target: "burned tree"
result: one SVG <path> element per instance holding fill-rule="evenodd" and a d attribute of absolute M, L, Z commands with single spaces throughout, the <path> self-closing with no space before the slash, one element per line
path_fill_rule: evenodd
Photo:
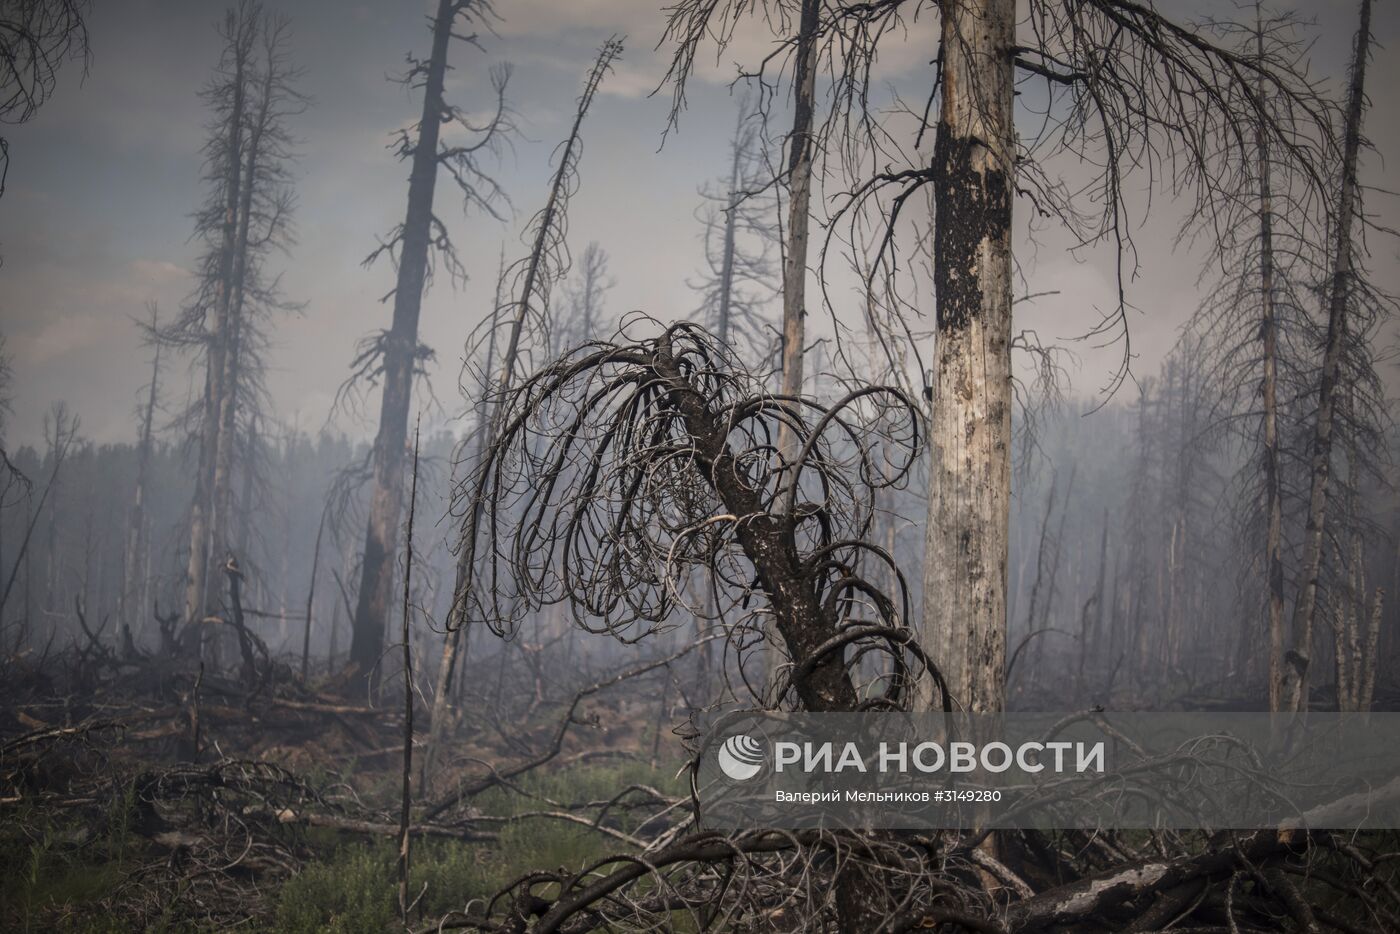
<path fill-rule="evenodd" d="M 776 206 L 765 193 L 772 181 L 761 158 L 758 114 L 745 97 L 738 105 L 734 135 L 730 143 L 730 163 L 726 176 L 700 190 L 704 203 L 701 218 L 704 228 L 705 269 L 700 279 L 691 285 L 703 295 L 697 317 L 727 348 L 750 347 L 762 350 L 773 343 L 774 327 L 761 308 L 780 288 L 769 254 L 777 238 L 772 224 Z"/>
<path fill-rule="evenodd" d="M 569 348 L 596 339 L 610 329 L 610 322 L 604 317 L 607 293 L 617 284 L 608 270 L 608 253 L 596 242 L 589 242 L 579 258 L 577 280 L 567 283 L 565 290 L 567 302 L 565 314 L 553 316 L 550 331 L 551 358 L 560 355 Z"/>
<path fill-rule="evenodd" d="M 1135 260 L 1124 181 L 1137 170 L 1195 197 L 1198 213 L 1211 216 L 1233 195 L 1220 184 L 1241 162 L 1255 162 L 1257 130 L 1270 138 L 1274 160 L 1317 189 L 1331 140 L 1326 108 L 1288 61 L 1239 54 L 1141 4 L 1103 0 L 1074 4 L 1035 2 L 1020 20 L 1011 0 L 967 0 L 937 5 L 941 39 L 927 106 L 939 116 L 918 121 L 907 146 L 891 142 L 867 107 L 877 53 L 903 34 L 917 4 L 821 5 L 816 33 L 831 62 L 833 106 L 819 129 L 824 148 L 863 168 L 840 212 L 875 208 L 886 214 L 886 228 L 864 268 L 892 279 L 900 273 L 898 228 L 901 213 L 926 185 L 933 203 L 932 270 L 937 341 L 931 382 L 929 504 L 925 552 L 923 642 L 945 667 L 956 696 L 971 709 L 997 709 L 1004 700 L 1007 565 L 1012 447 L 1012 208 L 1017 195 L 1085 243 L 1106 243 L 1117 252 L 1119 300 L 1094 334 L 1124 340 L 1123 364 L 1109 388 L 1127 377 L 1126 286 Z M 673 7 L 669 36 L 677 43 L 670 74 L 678 104 L 701 43 L 727 44 L 752 4 L 688 1 Z M 1066 184 L 1051 158 L 1086 167 L 1096 174 L 1087 191 L 1098 212 L 1083 210 L 1080 184 Z M 1017 135 L 1012 102 L 1018 87 L 1040 101 L 1030 134 Z M 757 69 L 759 79 L 783 59 L 774 53 Z M 1282 117 L 1262 101 L 1284 101 L 1290 110 Z M 928 130 L 934 138 L 931 157 L 919 149 Z"/>
<path fill-rule="evenodd" d="M 354 616 L 350 662 L 364 686 L 373 683 L 393 602 L 394 561 L 402 512 L 403 485 L 413 382 L 432 352 L 417 340 L 422 300 L 435 262 L 456 279 L 465 274 L 433 202 L 439 173 L 446 171 L 456 185 L 467 209 L 477 209 L 499 219 L 497 209 L 505 194 L 483 171 L 480 161 L 498 151 L 513 127 L 505 99 L 508 69 L 492 71 L 495 110 L 484 124 L 446 100 L 444 90 L 450 47 L 455 40 L 476 46 L 476 35 L 456 31 L 493 14 L 486 0 L 439 0 L 431 25 L 432 47 L 426 60 L 411 56 L 403 83 L 423 92 L 422 114 L 414 127 L 401 131 L 395 147 L 398 156 L 411 162 L 405 219 L 365 262 L 388 253 L 396 263 L 396 283 L 385 299 L 393 298 L 392 326 L 364 340 L 352 365 L 355 379 L 383 381 L 379 421 L 371 455 L 373 479 L 357 603 Z M 462 134 L 460 141 L 443 137 L 448 127 Z"/>
<path fill-rule="evenodd" d="M 1306 711 L 1309 701 L 1309 671 L 1328 517 L 1335 423 L 1345 400 L 1344 356 L 1356 326 L 1354 304 L 1374 298 L 1374 294 L 1357 281 L 1360 248 L 1354 235 L 1357 224 L 1365 222 L 1361 204 L 1358 165 L 1362 144 L 1362 124 L 1365 106 L 1365 78 L 1371 42 L 1371 0 L 1361 0 L 1359 25 L 1354 39 L 1335 209 L 1331 217 L 1330 269 L 1327 285 L 1327 328 L 1317 391 L 1317 404 L 1309 453 L 1309 489 L 1298 593 L 1293 607 L 1291 641 L 1281 679 L 1281 710 Z"/>
<path fill-rule="evenodd" d="M 494 444 L 501 427 L 500 399 L 512 390 L 526 345 L 527 328 L 546 335 L 549 331 L 552 289 L 568 270 L 567 226 L 569 202 L 579 183 L 578 169 L 583 149 L 582 127 L 596 94 L 623 49 L 623 39 L 615 35 L 603 43 L 586 77 L 568 137 L 560 144 L 558 161 L 544 206 L 534 215 L 527 228 L 531 251 L 502 272 L 497 285 L 498 298 L 508 281 L 510 300 L 506 306 L 493 308 L 488 334 L 488 356 L 494 356 L 497 326 L 505 325 L 507 332 L 498 375 L 486 374 L 491 379 L 489 404 L 482 406 L 484 424 L 478 436 L 477 463 Z M 460 614 L 464 606 L 453 598 L 439 666 L 425 773 L 446 726 L 448 695 L 467 628 Z M 473 574 L 474 552 L 459 545 L 454 592 Z M 468 503 L 462 515 L 463 535 L 479 521 L 479 502 Z"/>
<path fill-rule="evenodd" d="M 265 12 L 259 3 L 246 2 L 226 14 L 219 28 L 225 45 L 215 78 L 202 94 L 212 112 L 211 134 L 205 149 L 205 182 L 210 194 L 195 216 L 197 237 L 204 245 L 196 290 L 176 321 L 160 332 L 162 341 L 198 351 L 204 370 L 204 394 L 187 415 L 197 448 L 196 487 L 189 520 L 189 548 L 185 581 L 185 619 L 195 622 L 217 606 L 220 587 L 216 572 L 224 562 L 231 545 L 234 466 L 248 466 L 247 428 L 263 405 L 262 360 L 266 345 L 264 320 L 271 312 L 296 308 L 281 296 L 277 277 L 268 274 L 268 258 L 291 245 L 294 199 L 289 168 L 294 146 L 289 123 L 306 105 L 294 86 L 299 72 L 288 60 L 289 21 Z"/>
<path fill-rule="evenodd" d="M 196 489 L 189 522 L 190 548 L 186 578 L 185 618 L 192 621 L 202 616 L 209 600 L 208 579 L 212 557 L 213 477 L 216 462 L 228 346 L 229 316 L 242 170 L 242 150 L 246 117 L 248 83 L 257 25 L 249 7 L 228 11 L 221 26 L 224 48 L 218 75 L 205 93 L 217 117 L 207 149 L 206 179 L 212 190 L 197 218 L 197 228 L 207 245 L 202 264 L 202 279 L 191 308 L 182 316 L 181 331 L 191 332 L 190 342 L 202 350 L 204 358 L 204 394 L 196 414 L 197 456 Z"/>
<path fill-rule="evenodd" d="M 881 709 L 906 703 L 923 654 L 909 643 L 907 592 L 885 593 L 876 582 L 892 559 L 867 537 L 871 522 L 870 491 L 904 482 L 917 447 L 918 422 L 913 404 L 899 391 L 878 387 L 857 390 L 831 406 L 767 395 L 708 331 L 677 323 L 653 338 L 581 348 L 530 378 L 508 396 L 502 415 L 502 429 L 465 491 L 481 517 L 467 526 L 466 553 L 480 558 L 480 570 L 467 576 L 455 594 L 461 617 L 508 633 L 523 614 L 548 603 L 566 602 L 578 624 L 633 642 L 664 625 L 680 604 L 688 575 L 714 568 L 710 584 L 738 649 L 737 629 L 771 617 L 783 636 L 789 671 L 770 703 L 819 710 Z M 899 668 L 878 697 L 861 699 L 843 660 L 856 644 L 877 644 Z M 784 424 L 803 442 L 796 462 L 782 461 L 771 445 Z M 558 439 L 545 450 L 531 444 L 538 436 Z M 519 509 L 523 521 L 502 522 L 508 509 Z M 758 597 L 765 605 L 742 609 Z"/>
<path fill-rule="evenodd" d="M 855 391 L 829 406 L 767 393 L 710 334 L 695 326 L 678 323 L 651 337 L 581 348 L 526 380 L 505 399 L 500 431 L 466 489 L 468 516 L 461 567 L 469 569 L 456 590 L 452 620 L 510 632 L 526 612 L 563 601 L 579 627 L 634 642 L 666 626 L 695 575 L 708 591 L 732 652 L 756 644 L 753 634 L 770 625 L 781 635 L 784 657 L 777 685 L 764 703 L 818 711 L 908 709 L 916 681 L 928 676 L 946 702 L 940 677 L 914 640 L 904 579 L 896 574 L 892 593 L 884 588 L 895 560 L 870 538 L 874 491 L 904 482 L 918 447 L 918 406 L 898 391 L 877 386 Z M 876 892 L 848 878 L 838 886 L 839 911 L 854 924 L 875 910 Z M 874 681 L 858 682 L 853 663 L 869 655 L 885 659 Z M 774 443 L 783 429 L 799 439 L 798 456 L 788 462 Z"/>
<path fill-rule="evenodd" d="M 151 319 L 146 331 L 153 353 L 151 379 L 147 387 L 147 398 L 141 412 L 137 453 L 137 471 L 132 497 L 123 558 L 123 580 L 118 609 L 123 625 L 139 629 L 146 619 L 147 589 L 150 568 L 149 555 L 150 520 L 147 514 L 148 477 L 154 438 L 154 426 L 159 394 L 161 345 L 158 312 L 154 303 L 149 304 Z"/>
<path fill-rule="evenodd" d="M 784 177 L 788 194 L 788 215 L 783 263 L 782 392 L 790 396 L 802 396 L 805 346 L 806 289 L 811 193 L 816 140 L 815 127 L 816 88 L 822 0 L 802 0 L 794 42 L 792 128 L 787 140 L 787 165 Z M 779 438 L 785 458 L 792 462 L 796 455 L 797 438 L 784 429 Z"/>
<path fill-rule="evenodd" d="M 55 90 L 58 71 L 64 60 L 82 60 L 85 69 L 90 56 L 85 18 L 91 8 L 90 0 L 26 0 L 8 4 L 0 16 L 0 124 L 17 124 L 30 120 Z M 9 164 L 8 142 L 0 136 L 0 197 L 4 193 Z"/>
<path fill-rule="evenodd" d="M 941 105 L 930 172 L 935 179 L 934 270 L 937 339 L 931 402 L 929 502 L 925 544 L 923 642 L 946 669 L 954 692 L 969 710 L 1000 710 L 1005 700 L 1007 533 L 1010 509 L 1012 280 L 1011 229 L 1015 150 L 1013 102 L 1016 6 L 1014 0 L 942 3 L 940 61 Z"/>

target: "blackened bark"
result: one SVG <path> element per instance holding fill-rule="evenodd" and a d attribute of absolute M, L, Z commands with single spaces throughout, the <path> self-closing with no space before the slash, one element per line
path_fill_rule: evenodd
<path fill-rule="evenodd" d="M 187 620 L 200 619 L 210 608 L 212 597 L 209 580 L 215 507 L 215 471 L 219 458 L 220 428 L 226 389 L 225 377 L 239 213 L 243 184 L 242 144 L 246 118 L 246 84 L 256 23 L 248 10 L 228 14 L 229 53 L 233 60 L 231 105 L 226 120 L 225 140 L 224 211 L 220 226 L 220 251 L 217 265 L 213 325 L 206 338 L 206 373 L 196 485 L 190 520 L 190 551 L 187 564 L 185 607 Z"/>
<path fill-rule="evenodd" d="M 146 500 L 147 477 L 153 440 L 153 422 L 158 397 L 161 342 L 158 338 L 154 340 L 152 372 L 147 401 L 143 411 L 137 451 L 137 471 L 128 523 L 126 543 L 124 550 L 124 575 L 120 614 L 125 625 L 140 628 L 139 620 L 145 620 L 148 571 Z M 152 303 L 150 334 L 158 334 L 158 321 L 156 309 Z"/>
<path fill-rule="evenodd" d="M 394 571 L 393 563 L 402 508 L 402 485 L 414 370 L 418 354 L 418 327 L 430 248 L 434 196 L 439 164 L 438 144 L 441 124 L 446 110 L 443 93 L 449 43 L 458 5 L 452 0 L 439 0 L 433 24 L 431 53 L 426 66 L 422 114 L 413 151 L 406 215 L 402 230 L 392 324 L 383 341 L 383 385 L 379 426 L 372 453 L 373 483 L 357 604 L 354 617 L 350 661 L 366 689 L 374 685 L 392 597 Z"/>
<path fill-rule="evenodd" d="M 1014 0 L 952 0 L 940 6 L 942 29 L 942 102 L 933 162 L 938 185 L 935 200 L 936 361 L 932 395 L 930 489 L 924 577 L 924 646 L 940 665 L 955 700 L 974 712 L 1001 710 L 1005 698 L 1006 597 L 1010 486 L 1011 414 L 1011 222 L 1014 161 L 1013 90 Z M 926 696 L 924 706 L 933 707 L 936 699 Z"/>
<path fill-rule="evenodd" d="M 1283 689 L 1284 641 L 1283 619 L 1284 603 L 1284 576 L 1281 552 L 1282 528 L 1282 492 L 1280 474 L 1280 453 L 1277 420 L 1277 323 L 1275 299 L 1271 170 L 1268 130 L 1260 119 L 1256 125 L 1259 184 L 1261 339 L 1263 360 L 1262 398 L 1263 412 L 1263 444 L 1262 459 L 1266 524 L 1264 557 L 1267 581 L 1268 684 L 1269 710 L 1280 711 Z M 1257 4 L 1256 53 L 1260 60 L 1264 60 L 1263 29 Z M 1260 78 L 1259 93 L 1264 93 Z"/>

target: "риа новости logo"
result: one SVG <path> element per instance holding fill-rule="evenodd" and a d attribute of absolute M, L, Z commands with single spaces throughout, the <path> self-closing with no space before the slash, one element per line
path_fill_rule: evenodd
<path fill-rule="evenodd" d="M 764 746 L 761 742 L 746 734 L 738 734 L 728 738 L 721 746 L 717 754 L 718 763 L 722 772 L 729 778 L 736 781 L 746 781 L 757 775 L 761 770 L 766 757 Z"/>

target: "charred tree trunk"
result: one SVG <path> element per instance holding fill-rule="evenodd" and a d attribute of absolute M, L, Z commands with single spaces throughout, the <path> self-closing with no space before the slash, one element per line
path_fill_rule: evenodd
<path fill-rule="evenodd" d="M 1326 522 L 1332 451 L 1333 426 L 1341 361 L 1347 330 L 1353 260 L 1352 232 L 1356 207 L 1357 172 L 1365 98 L 1364 79 L 1370 44 L 1371 0 L 1361 0 L 1359 28 L 1355 39 L 1345 124 L 1340 184 L 1335 220 L 1327 334 L 1318 395 L 1318 404 L 1311 448 L 1311 477 L 1300 584 L 1292 619 L 1292 646 L 1287 652 L 1282 681 L 1282 710 L 1303 711 L 1308 707 L 1308 681 Z"/>
<path fill-rule="evenodd" d="M 232 298 L 227 318 L 222 390 L 218 411 L 218 436 L 213 481 L 213 508 L 209 539 L 213 557 L 232 550 L 233 502 L 232 488 L 235 465 L 237 423 L 243 392 L 245 344 L 245 316 L 247 308 L 248 268 L 250 257 L 250 235 L 263 140 L 274 98 L 275 65 L 269 60 L 260 88 L 254 116 L 249 126 L 238 211 L 237 229 L 231 277 Z"/>
<path fill-rule="evenodd" d="M 737 215 L 742 179 L 743 147 L 739 144 L 742 137 L 742 122 L 746 115 L 740 111 L 740 127 L 737 131 L 732 154 L 731 172 L 728 186 L 721 263 L 718 313 L 716 324 L 716 336 L 725 347 L 729 347 L 730 339 L 732 295 L 734 284 L 734 274 L 738 219 Z"/>
<path fill-rule="evenodd" d="M 227 21 L 229 53 L 232 57 L 231 102 L 226 122 L 224 193 L 224 213 L 220 227 L 220 249 L 217 263 L 213 326 L 206 339 L 206 374 L 195 494 L 190 517 L 190 552 L 187 565 L 185 607 L 188 621 L 203 617 L 211 602 L 209 575 L 215 519 L 215 470 L 219 461 L 220 427 L 224 403 L 232 287 L 243 183 L 242 145 L 246 119 L 246 87 L 255 28 L 251 15 L 230 13 Z"/>
<path fill-rule="evenodd" d="M 301 666 L 301 679 L 304 685 L 307 681 L 309 673 L 309 659 L 310 639 L 313 625 L 314 595 L 323 535 L 325 527 L 325 513 L 323 509 L 316 537 L 313 552 L 313 560 L 308 588 L 304 624 Z"/>
<path fill-rule="evenodd" d="M 1014 161 L 1013 90 L 1014 0 L 956 0 L 942 5 L 942 98 L 933 167 L 939 180 L 935 208 L 936 361 L 932 392 L 930 484 L 924 577 L 924 646 L 941 667 L 956 700 L 972 711 L 1001 710 L 1005 699 L 1006 591 L 1010 489 L 1011 423 L 1011 228 Z"/>
<path fill-rule="evenodd" d="M 545 205 L 537 217 L 531 253 L 525 260 L 518 297 L 512 304 L 515 313 L 502 359 L 497 387 L 500 398 L 505 396 L 513 382 L 524 326 L 533 302 L 546 296 L 545 286 L 551 274 L 550 265 L 551 255 L 563 238 L 562 223 L 581 151 L 583 121 L 602 81 L 622 51 L 622 41 L 614 36 L 603 45 L 585 82 L 569 135 L 564 144 Z M 424 775 L 430 770 L 435 750 L 446 724 L 449 689 L 459 657 L 464 651 L 467 605 L 461 598 L 464 582 L 470 578 L 476 558 L 471 545 L 464 545 L 458 557 L 453 603 L 449 610 L 447 631 L 440 660 L 429 730 L 429 741 L 424 756 Z M 493 404 L 484 426 L 481 451 L 489 450 L 498 429 L 499 406 Z M 480 503 L 478 498 L 464 520 L 463 529 L 474 528 L 479 515 Z"/>
<path fill-rule="evenodd" d="M 438 141 L 446 107 L 443 96 L 448 50 L 459 6 L 452 0 L 439 0 L 433 24 L 431 51 L 424 76 L 423 104 L 413 156 L 394 296 L 393 320 L 382 346 L 383 385 L 379 425 L 372 452 L 373 482 L 357 605 L 353 620 L 350 660 L 365 690 L 374 684 L 392 597 L 395 553 L 402 510 L 402 487 L 413 376 L 418 355 L 418 327 L 430 248 L 434 196 L 439 164 Z"/>
<path fill-rule="evenodd" d="M 1101 645 L 1104 635 L 1105 609 L 1107 598 L 1106 587 L 1109 516 L 1105 509 L 1101 537 L 1098 573 L 1094 592 L 1090 600 L 1094 605 L 1094 614 L 1090 616 L 1086 605 L 1081 632 L 1081 643 L 1079 647 L 1078 688 L 1078 703 L 1083 704 L 1087 691 L 1086 666 L 1093 670 L 1093 665 L 1086 665 L 1090 655 Z"/>
<path fill-rule="evenodd" d="M 161 343 L 157 338 L 153 343 L 152 375 L 142 419 L 137 451 L 137 470 L 124 551 L 124 569 L 120 613 L 124 625 L 130 626 L 146 619 L 147 589 L 148 572 L 146 498 L 149 464 L 153 439 L 153 421 L 158 398 Z M 151 304 L 150 335 L 159 332 L 156 306 Z"/>
<path fill-rule="evenodd" d="M 1257 123 L 1255 136 L 1258 159 L 1259 184 L 1261 339 L 1263 358 L 1263 376 L 1262 380 L 1264 504 L 1266 524 L 1264 559 L 1267 579 L 1268 684 L 1269 710 L 1281 710 L 1283 691 L 1284 637 L 1284 574 L 1281 554 L 1282 534 L 1282 491 L 1280 475 L 1280 452 L 1277 419 L 1277 372 L 1278 356 L 1275 299 L 1271 172 L 1268 135 L 1262 123 Z M 1262 23 L 1258 23 L 1256 33 L 1258 58 L 1264 59 Z"/>
<path fill-rule="evenodd" d="M 402 613 L 401 642 L 404 690 L 404 717 L 397 869 L 398 899 L 401 920 L 406 924 L 410 907 L 409 880 L 411 849 L 410 821 L 412 798 L 412 750 L 414 730 L 413 673 L 411 645 L 411 579 L 413 563 L 413 540 L 419 453 L 418 432 L 415 428 L 409 510 L 406 534 Z"/>

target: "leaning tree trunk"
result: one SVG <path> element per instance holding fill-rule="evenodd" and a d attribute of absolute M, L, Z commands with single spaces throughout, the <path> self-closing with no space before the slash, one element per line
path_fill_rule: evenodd
<path fill-rule="evenodd" d="M 374 684 L 392 598 L 394 563 L 402 505 L 402 488 L 413 377 L 418 344 L 418 327 L 431 238 L 432 208 L 438 169 L 438 142 L 444 108 L 443 93 L 448 48 L 456 8 L 451 0 L 439 0 L 434 22 L 432 48 L 425 75 L 423 107 L 412 160 L 406 217 L 403 225 L 392 324 L 383 341 L 383 387 L 379 426 L 372 453 L 373 483 L 358 599 L 353 624 L 350 661 L 365 687 Z"/>
<path fill-rule="evenodd" d="M 1301 581 L 1292 619 L 1292 645 L 1287 654 L 1282 679 L 1282 710 L 1296 712 L 1308 708 L 1308 678 L 1326 521 L 1337 385 L 1347 329 L 1352 271 L 1352 230 L 1356 206 L 1357 170 L 1365 96 L 1364 81 L 1370 42 L 1371 0 L 1362 0 L 1359 26 L 1355 41 L 1344 133 L 1342 172 L 1335 221 L 1327 335 L 1319 387 L 1317 412 L 1311 450 L 1311 482 L 1305 531 Z"/>
<path fill-rule="evenodd" d="M 499 427 L 500 405 L 513 383 L 524 328 L 533 302 L 539 301 L 538 313 L 547 313 L 548 284 L 558 273 L 550 268 L 553 238 L 563 245 L 568 201 L 581 152 L 581 130 L 588 111 L 602 81 L 623 49 L 620 38 L 612 37 L 602 46 L 584 85 L 568 137 L 562 147 L 545 206 L 536 217 L 531 254 L 525 260 L 517 299 L 511 303 L 514 313 L 496 384 L 499 399 L 490 405 L 481 439 L 481 451 L 489 451 Z M 469 580 L 477 557 L 471 540 L 463 542 L 458 555 L 453 601 L 448 613 L 448 624 L 439 666 L 427 747 L 424 754 L 424 782 L 431 769 L 435 750 L 442 738 L 447 718 L 448 689 L 456 669 L 459 654 L 465 654 L 468 603 L 463 599 L 464 583 Z M 475 528 L 481 506 L 480 497 L 474 497 L 469 515 L 463 518 L 463 531 Z M 496 309 L 500 308 L 499 293 L 504 277 L 498 277 L 498 299 L 493 314 L 492 339 L 494 343 Z"/>
<path fill-rule="evenodd" d="M 1015 37 L 1015 0 L 951 0 L 940 5 L 942 30 L 942 104 L 935 145 L 935 222 L 936 354 L 930 433 L 930 485 L 925 557 L 923 637 L 926 649 L 941 667 L 956 700 L 973 711 L 1001 710 L 1005 697 L 1006 597 L 1011 455 L 1011 231 L 1014 148 L 1012 51 Z"/>

